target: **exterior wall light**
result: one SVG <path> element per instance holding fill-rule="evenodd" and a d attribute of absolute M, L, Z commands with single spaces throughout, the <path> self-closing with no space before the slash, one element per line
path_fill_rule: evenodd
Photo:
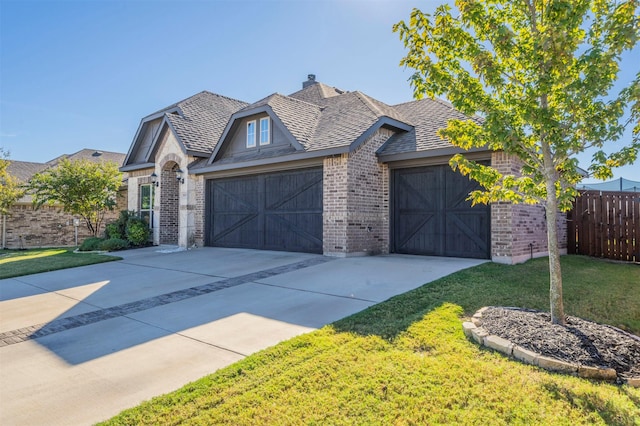
<path fill-rule="evenodd" d="M 176 172 L 176 177 L 178 182 L 182 184 L 184 184 L 184 179 L 183 174 L 184 172 L 180 169 L 179 168 Z"/>
<path fill-rule="evenodd" d="M 159 187 L 158 176 L 154 171 L 150 176 L 150 180 L 153 185 L 157 187 L 158 185 Z"/>

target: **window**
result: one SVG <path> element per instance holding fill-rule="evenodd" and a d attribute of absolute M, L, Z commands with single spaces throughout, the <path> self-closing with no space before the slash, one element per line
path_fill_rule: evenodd
<path fill-rule="evenodd" d="M 265 117 L 260 119 L 260 145 L 266 145 L 270 143 L 270 139 L 269 124 L 270 120 L 269 117 Z"/>
<path fill-rule="evenodd" d="M 141 218 L 146 221 L 150 228 L 154 227 L 153 226 L 153 184 L 144 184 L 139 186 L 139 210 Z"/>
<path fill-rule="evenodd" d="M 256 146 L 256 122 L 254 119 L 253 121 L 249 121 L 247 124 L 247 137 L 246 144 L 247 148 L 254 147 Z"/>

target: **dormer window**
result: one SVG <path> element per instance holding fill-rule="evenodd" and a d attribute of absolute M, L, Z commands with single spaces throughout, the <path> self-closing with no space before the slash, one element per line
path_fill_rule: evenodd
<path fill-rule="evenodd" d="M 246 144 L 247 148 L 251 148 L 256 146 L 256 122 L 257 121 L 254 120 L 247 122 L 247 135 Z"/>
<path fill-rule="evenodd" d="M 266 145 L 270 143 L 270 121 L 269 117 L 265 117 L 260 119 L 260 145 Z"/>

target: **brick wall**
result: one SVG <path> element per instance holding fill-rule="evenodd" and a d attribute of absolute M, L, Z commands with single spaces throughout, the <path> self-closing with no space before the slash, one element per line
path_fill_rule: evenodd
<path fill-rule="evenodd" d="M 205 181 L 204 176 L 200 175 L 193 177 L 195 202 L 194 213 L 194 244 L 199 247 L 204 247 L 205 213 Z"/>
<path fill-rule="evenodd" d="M 6 219 L 6 248 L 13 248 L 62 247 L 75 245 L 75 235 L 74 218 L 80 219 L 80 224 L 78 228 L 78 244 L 91 235 L 84 221 L 80 217 L 64 212 L 60 206 L 54 206 L 44 205 L 35 211 L 32 204 L 17 204 L 12 207 L 11 212 Z M 119 215 L 119 211 L 127 208 L 127 198 L 126 189 L 119 192 L 117 199 L 117 206 L 115 210 L 106 213 L 102 226 L 97 235 L 103 237 L 104 225 L 116 220 Z M 0 218 L 0 233 L 2 223 Z"/>
<path fill-rule="evenodd" d="M 547 225 L 544 207 L 537 205 L 502 203 L 494 203 L 491 207 L 492 223 L 491 227 L 492 241 L 492 260 L 501 263 L 519 263 L 527 260 L 532 257 L 540 257 L 548 254 L 547 239 Z M 492 156 L 492 165 L 502 173 L 519 175 L 521 163 L 517 158 L 513 158 L 502 152 L 494 152 Z M 561 252 L 566 253 L 567 239 L 566 214 L 559 214 L 558 226 L 558 238 Z"/>
<path fill-rule="evenodd" d="M 180 183 L 177 181 L 176 174 L 177 166 L 174 162 L 174 167 L 162 170 L 160 180 L 160 216 L 159 220 L 160 244 L 178 244 L 179 208 L 179 187 Z"/>
<path fill-rule="evenodd" d="M 343 256 L 388 253 L 389 248 L 389 173 L 387 165 L 378 162 L 375 152 L 394 132 L 381 128 L 351 153 L 328 158 L 324 160 L 323 201 L 324 205 L 323 220 L 323 249 L 325 255 Z"/>

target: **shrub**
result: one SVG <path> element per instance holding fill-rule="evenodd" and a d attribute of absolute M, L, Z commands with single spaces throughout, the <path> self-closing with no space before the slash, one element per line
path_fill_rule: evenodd
<path fill-rule="evenodd" d="M 119 224 L 116 222 L 107 225 L 105 229 L 105 235 L 107 239 L 121 239 L 125 236 L 123 232 L 121 232 Z"/>
<path fill-rule="evenodd" d="M 90 237 L 84 240 L 79 248 L 80 251 L 94 251 L 99 250 L 100 244 L 104 241 L 106 241 L 102 238 L 94 237 Z"/>
<path fill-rule="evenodd" d="M 99 246 L 100 250 L 107 251 L 113 251 L 125 249 L 129 247 L 129 241 L 119 238 L 111 238 L 101 242 Z"/>
<path fill-rule="evenodd" d="M 146 222 L 142 219 L 134 216 L 130 216 L 127 223 L 126 230 L 126 235 L 127 239 L 132 245 L 137 246 L 145 245 L 149 241 L 150 231 Z"/>

